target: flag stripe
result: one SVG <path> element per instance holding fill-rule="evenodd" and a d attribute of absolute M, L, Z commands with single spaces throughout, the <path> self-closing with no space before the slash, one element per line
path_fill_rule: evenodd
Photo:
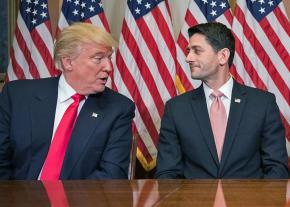
<path fill-rule="evenodd" d="M 280 74 L 275 67 L 273 63 L 270 59 L 264 48 L 256 37 L 255 34 L 249 26 L 247 21 L 246 20 L 244 15 L 239 6 L 237 4 L 236 8 L 237 12 L 237 16 L 242 26 L 243 24 L 244 34 L 246 38 L 247 38 L 250 43 L 250 44 L 255 46 L 255 50 L 259 51 L 257 54 L 256 52 L 257 58 L 258 56 L 264 66 L 263 70 L 265 68 L 270 76 L 267 77 L 272 77 L 272 79 L 280 91 L 280 93 L 284 96 L 285 100 L 290 106 L 290 102 L 289 97 L 290 97 L 289 90 L 287 90 L 287 86 L 283 79 L 282 79 Z M 281 65 L 279 65 L 279 67 L 284 67 Z M 273 53 L 273 51 L 270 52 Z"/>
<path fill-rule="evenodd" d="M 159 115 L 162 116 L 164 105 L 161 97 L 155 82 L 146 63 L 146 62 L 143 57 L 140 50 L 134 37 L 131 33 L 126 23 L 124 23 L 124 28 L 122 31 L 123 37 L 124 35 L 124 39 L 127 39 L 126 43 L 128 44 L 128 48 L 131 52 L 137 64 L 137 65 L 141 65 L 143 66 L 139 68 L 139 70 L 149 90 L 148 91 L 151 95 L 153 98 L 156 107 L 157 107 Z M 145 30 L 141 29 L 140 34 L 144 33 L 149 34 L 148 30 Z M 142 23 L 139 24 L 139 27 L 144 28 L 146 24 L 142 22 Z M 153 41 L 150 37 L 150 40 L 146 42 L 151 45 L 153 45 Z M 157 50 L 156 48 L 153 49 Z"/>
<path fill-rule="evenodd" d="M 25 77 L 24 73 L 22 69 L 17 62 L 15 56 L 14 50 L 12 47 L 10 51 L 10 56 L 12 63 L 12 67 L 14 72 L 14 74 L 12 75 L 15 75 L 17 79 L 24 79 Z M 10 70 L 7 71 L 12 71 L 12 69 Z M 8 77 L 12 77 L 12 76 L 8 76 Z"/>
<path fill-rule="evenodd" d="M 40 77 L 36 66 L 33 60 L 32 59 L 30 50 L 27 46 L 27 43 L 32 42 L 29 40 L 25 40 L 23 35 L 27 35 L 22 33 L 21 31 L 25 30 L 24 29 L 20 29 L 17 24 L 15 30 L 15 37 L 18 42 L 19 47 L 22 52 L 24 55 L 24 61 L 25 59 L 28 64 L 28 67 L 26 73 L 29 72 L 31 77 L 35 79 Z M 28 75 L 26 75 L 26 78 L 28 78 Z M 21 61 L 22 59 L 18 60 Z"/>
<path fill-rule="evenodd" d="M 290 35 L 289 22 L 289 21 L 285 13 L 286 12 L 282 12 L 283 9 L 281 9 L 282 4 L 281 4 L 273 11 L 274 13 L 274 14 L 279 22 L 279 23 L 281 26 L 281 27 L 288 36 L 288 39 Z M 273 26 L 275 26 L 274 24 Z M 289 47 L 288 48 L 289 50 Z"/>
<path fill-rule="evenodd" d="M 124 83 L 127 87 L 136 105 L 141 116 L 140 116 L 146 126 L 147 129 L 150 135 L 154 141 L 154 143 L 156 143 L 158 135 L 158 133 L 156 129 L 155 128 L 154 123 L 146 106 L 143 101 L 142 97 L 139 91 L 135 81 L 128 69 L 121 55 L 120 54 L 119 56 L 117 51 L 117 56 L 116 63 L 118 66 L 119 72 L 121 75 L 123 80 L 125 79 Z"/>
<path fill-rule="evenodd" d="M 158 63 L 158 67 L 155 68 L 158 70 L 164 84 L 171 96 L 175 95 L 174 91 L 175 91 L 174 83 L 167 67 L 161 54 L 157 44 L 152 34 L 150 29 L 147 27 L 147 23 L 143 19 L 139 19 L 137 22 L 138 27 L 144 40 L 146 40 L 145 42 L 155 62 Z M 162 113 L 164 106 L 162 99 L 161 102 L 157 103 L 155 105 L 162 110 L 160 115 L 164 114 Z M 142 57 L 141 53 L 139 53 L 140 57 Z M 148 85 L 156 85 L 152 83 Z M 134 37 L 131 38 L 134 39 Z M 143 57 L 142 60 L 144 60 Z"/>

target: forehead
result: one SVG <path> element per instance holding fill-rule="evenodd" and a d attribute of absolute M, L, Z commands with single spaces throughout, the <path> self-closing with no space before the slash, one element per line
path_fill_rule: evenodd
<path fill-rule="evenodd" d="M 109 53 L 113 51 L 112 47 L 99 44 L 93 43 L 85 43 L 81 45 L 82 51 L 82 52 L 89 53 Z"/>
<path fill-rule="evenodd" d="M 208 41 L 206 40 L 206 36 L 198 33 L 197 33 L 193 35 L 189 38 L 189 45 L 209 45 Z"/>

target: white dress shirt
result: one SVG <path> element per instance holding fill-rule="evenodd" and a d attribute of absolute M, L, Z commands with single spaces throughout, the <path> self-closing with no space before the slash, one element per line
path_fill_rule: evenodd
<path fill-rule="evenodd" d="M 222 86 L 219 89 L 217 89 L 225 95 L 221 97 L 221 101 L 222 101 L 225 107 L 226 113 L 228 118 L 229 115 L 231 99 L 232 93 L 233 83 L 233 79 L 231 76 L 228 81 Z M 213 89 L 212 89 L 204 83 L 203 82 L 203 87 L 206 99 L 207 107 L 209 113 L 210 109 L 212 103 L 214 99 L 214 97 L 210 95 L 213 91 Z"/>

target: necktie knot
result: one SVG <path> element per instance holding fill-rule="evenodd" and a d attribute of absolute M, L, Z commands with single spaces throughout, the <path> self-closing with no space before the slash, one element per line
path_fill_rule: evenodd
<path fill-rule="evenodd" d="M 220 98 L 225 95 L 221 92 L 219 91 L 213 91 L 211 94 L 212 97 L 216 98 Z"/>
<path fill-rule="evenodd" d="M 75 94 L 71 97 L 74 101 L 74 102 L 78 103 L 84 99 L 86 97 L 83 95 L 81 95 L 77 93 Z"/>

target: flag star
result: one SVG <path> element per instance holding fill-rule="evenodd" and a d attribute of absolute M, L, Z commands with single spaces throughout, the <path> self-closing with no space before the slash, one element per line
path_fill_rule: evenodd
<path fill-rule="evenodd" d="M 42 17 L 42 18 L 46 18 L 47 17 L 47 13 L 43 12 L 40 14 Z"/>
<path fill-rule="evenodd" d="M 71 0 L 67 0 L 67 2 L 71 2 Z"/>
<path fill-rule="evenodd" d="M 47 8 L 47 4 L 43 3 L 42 3 L 41 7 L 44 9 Z"/>
<path fill-rule="evenodd" d="M 212 10 L 210 14 L 213 16 L 216 16 L 217 14 L 215 10 Z"/>
<path fill-rule="evenodd" d="M 216 5 L 216 1 L 213 1 L 209 4 L 213 7 L 217 6 Z"/>
<path fill-rule="evenodd" d="M 259 11 L 261 14 L 265 13 L 265 8 L 261 7 Z"/>
<path fill-rule="evenodd" d="M 82 11 L 81 16 L 83 19 L 85 15 L 84 16 L 84 12 L 83 13 Z"/>
<path fill-rule="evenodd" d="M 251 0 L 252 3 L 256 2 L 256 0 Z"/>
<path fill-rule="evenodd" d="M 86 7 L 86 3 L 82 2 L 81 5 L 82 8 L 85 8 Z"/>
<path fill-rule="evenodd" d="M 94 12 L 95 8 L 91 5 L 89 8 L 90 12 Z"/>
<path fill-rule="evenodd" d="M 101 9 L 103 6 L 103 5 L 100 1 L 99 6 Z"/>
<path fill-rule="evenodd" d="M 206 0 L 202 0 L 203 3 L 206 4 L 209 2 Z"/>
<path fill-rule="evenodd" d="M 140 14 L 140 9 L 137 7 L 135 10 L 136 14 Z"/>
<path fill-rule="evenodd" d="M 74 14 L 74 16 L 78 15 L 78 10 L 75 9 L 72 13 Z"/>
<path fill-rule="evenodd" d="M 30 13 L 31 12 L 31 8 L 29 7 L 27 7 L 25 11 L 28 13 Z"/>
<path fill-rule="evenodd" d="M 31 0 L 26 0 L 26 3 L 30 4 L 31 2 Z"/>
<path fill-rule="evenodd" d="M 96 0 L 91 0 L 92 3 L 96 2 L 94 1 Z"/>
<path fill-rule="evenodd" d="M 269 6 L 273 6 L 274 4 L 274 2 L 272 1 L 270 1 L 268 2 Z"/>
<path fill-rule="evenodd" d="M 146 9 L 150 9 L 151 8 L 151 4 L 149 4 L 148 1 L 145 5 Z"/>
<path fill-rule="evenodd" d="M 40 4 L 39 3 L 39 0 L 35 0 L 33 3 L 36 5 Z"/>
<path fill-rule="evenodd" d="M 138 4 L 142 4 L 142 0 L 137 0 L 137 2 Z"/>
<path fill-rule="evenodd" d="M 32 12 L 34 16 L 37 15 L 37 10 L 35 10 Z"/>
<path fill-rule="evenodd" d="M 33 19 L 31 22 L 33 25 L 36 24 L 36 19 Z"/>
<path fill-rule="evenodd" d="M 223 8 L 221 9 L 226 8 L 226 3 L 225 2 L 221 2 L 220 7 Z"/>
<path fill-rule="evenodd" d="M 261 5 L 265 3 L 264 0 L 259 0 L 259 2 Z"/>
<path fill-rule="evenodd" d="M 76 6 L 79 5 L 79 0 L 75 0 L 74 3 Z"/>

